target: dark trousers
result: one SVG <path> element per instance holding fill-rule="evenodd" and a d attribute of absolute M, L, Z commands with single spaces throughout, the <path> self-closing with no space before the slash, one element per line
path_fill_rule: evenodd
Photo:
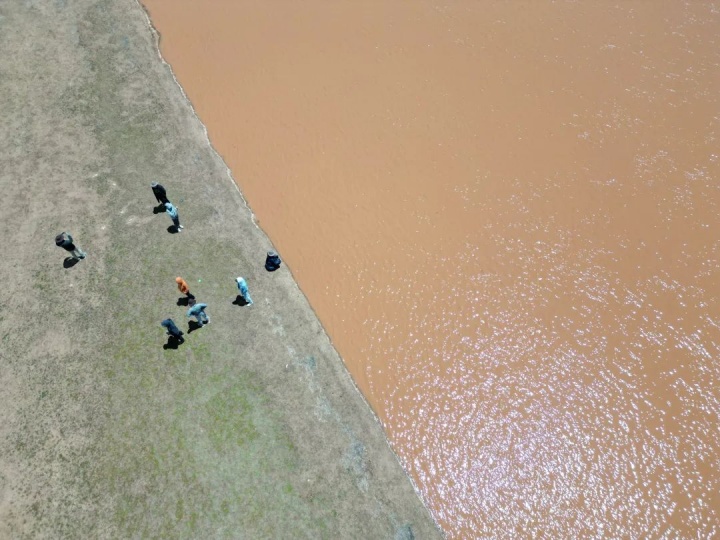
<path fill-rule="evenodd" d="M 181 342 L 184 342 L 183 333 L 184 332 L 180 331 L 174 324 L 169 328 L 167 329 L 167 333 L 173 338 Z"/>

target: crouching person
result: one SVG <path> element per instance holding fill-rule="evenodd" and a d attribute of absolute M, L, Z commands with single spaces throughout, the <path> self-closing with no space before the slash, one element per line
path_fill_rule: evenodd
<path fill-rule="evenodd" d="M 183 343 L 184 339 L 183 337 L 184 333 L 177 327 L 172 319 L 164 319 L 161 324 L 166 330 L 167 335 L 172 339 L 177 340 L 179 344 Z"/>

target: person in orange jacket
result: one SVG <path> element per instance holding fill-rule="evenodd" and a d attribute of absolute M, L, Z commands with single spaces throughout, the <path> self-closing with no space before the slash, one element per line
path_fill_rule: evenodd
<path fill-rule="evenodd" d="M 178 286 L 179 291 L 187 296 L 188 303 L 195 298 L 193 294 L 190 291 L 189 287 L 187 283 L 184 279 L 180 277 L 176 277 L 176 282 Z"/>

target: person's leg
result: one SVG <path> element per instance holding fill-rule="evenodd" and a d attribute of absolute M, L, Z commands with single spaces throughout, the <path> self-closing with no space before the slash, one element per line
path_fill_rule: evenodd
<path fill-rule="evenodd" d="M 241 290 L 241 294 L 243 298 L 247 305 L 251 305 L 253 302 L 249 293 L 249 291 L 246 287 Z"/>
<path fill-rule="evenodd" d="M 176 229 L 179 230 L 180 228 L 179 220 L 177 217 L 173 217 L 171 218 Z"/>
<path fill-rule="evenodd" d="M 179 213 L 178 216 L 176 219 L 176 226 L 178 229 L 179 230 L 184 228 L 184 226 L 180 224 L 179 217 Z"/>
<path fill-rule="evenodd" d="M 204 318 L 205 323 L 208 324 L 210 323 L 209 317 L 207 315 L 203 310 L 202 314 Z"/>
<path fill-rule="evenodd" d="M 203 322 L 201 318 L 201 313 L 200 315 L 199 313 L 195 315 L 197 322 L 199 326 L 203 326 Z"/>

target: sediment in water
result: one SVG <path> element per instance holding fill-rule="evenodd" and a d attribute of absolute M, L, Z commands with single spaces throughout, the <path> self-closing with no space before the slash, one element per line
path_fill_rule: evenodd
<path fill-rule="evenodd" d="M 720 15 L 713 2 L 526 2 L 291 0 L 201 3 L 194 0 L 145 0 L 154 22 L 163 33 L 162 49 L 266 231 L 282 253 L 358 383 L 380 417 L 395 448 L 448 535 L 460 537 L 572 537 L 715 536 L 720 503 L 720 473 L 706 458 L 720 452 L 718 425 L 720 335 L 718 154 L 717 147 L 720 49 L 716 46 Z"/>

